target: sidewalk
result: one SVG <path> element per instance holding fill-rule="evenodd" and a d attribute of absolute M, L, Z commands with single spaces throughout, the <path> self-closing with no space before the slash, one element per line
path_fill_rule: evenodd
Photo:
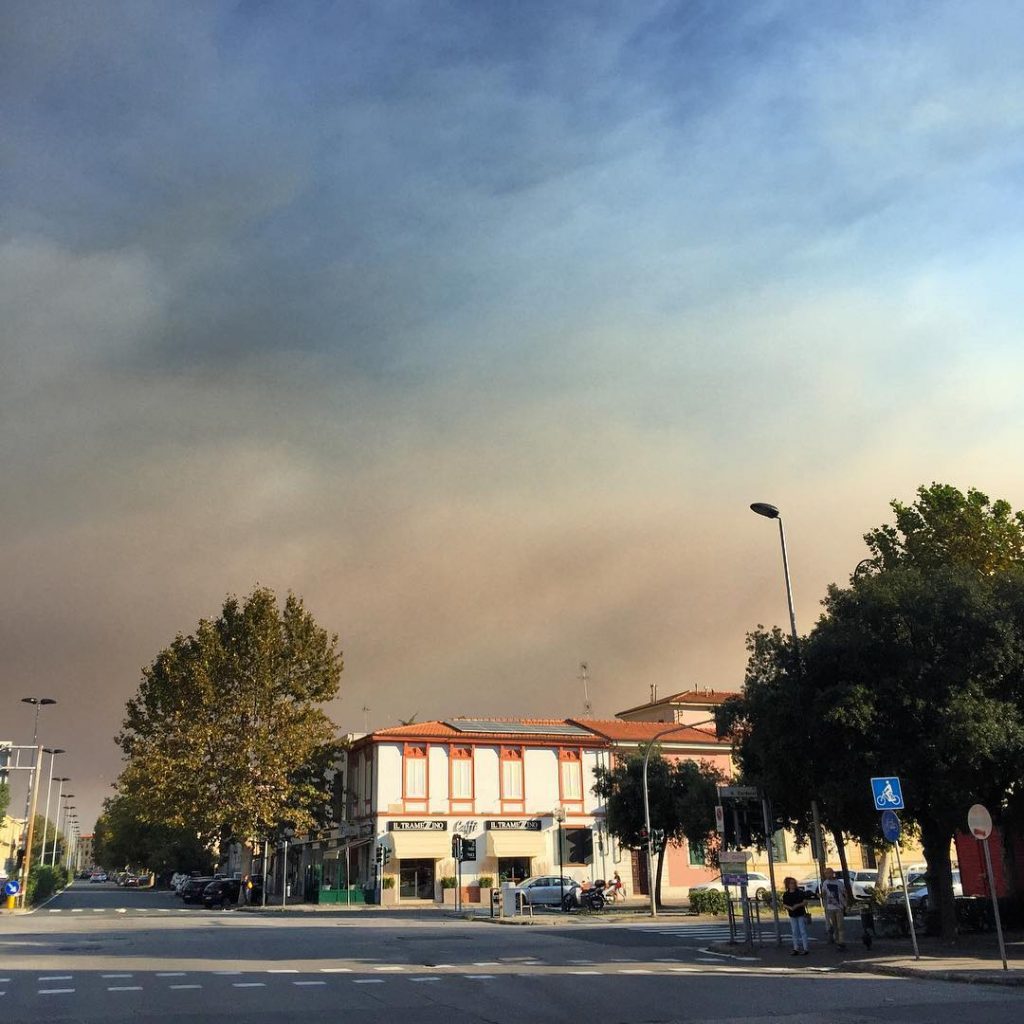
<path fill-rule="evenodd" d="M 784 925 L 782 946 L 764 945 L 748 955 L 748 946 L 741 944 L 714 943 L 709 947 L 715 952 L 736 956 L 754 955 L 762 965 L 774 967 L 784 966 L 835 967 L 843 970 L 970 983 L 1024 986 L 1024 935 L 1014 933 L 1004 936 L 1008 970 L 1003 970 L 996 936 L 990 933 L 961 935 L 956 946 L 945 946 L 935 937 L 918 936 L 920 959 L 914 959 L 910 938 L 875 938 L 871 950 L 865 949 L 853 935 L 846 951 L 824 943 L 814 943 L 808 958 L 792 958 L 788 930 Z"/>

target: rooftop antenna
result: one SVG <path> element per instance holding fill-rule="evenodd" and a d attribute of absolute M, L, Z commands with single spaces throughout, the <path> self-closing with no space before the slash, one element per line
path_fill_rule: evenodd
<path fill-rule="evenodd" d="M 580 678 L 583 684 L 584 692 L 584 707 L 583 718 L 589 718 L 593 717 L 593 711 L 591 702 L 589 696 L 588 676 L 589 670 L 587 662 L 580 662 Z"/>

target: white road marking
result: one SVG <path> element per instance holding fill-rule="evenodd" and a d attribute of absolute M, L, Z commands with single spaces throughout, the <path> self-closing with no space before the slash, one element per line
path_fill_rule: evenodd
<path fill-rule="evenodd" d="M 92 908 L 92 912 L 97 913 L 104 913 L 106 908 Z"/>
<path fill-rule="evenodd" d="M 58 976 L 41 976 L 37 978 L 37 982 L 72 980 L 73 976 L 71 975 L 60 975 Z"/>
<path fill-rule="evenodd" d="M 74 913 L 79 913 L 83 912 L 82 908 L 72 908 L 71 912 Z"/>
<path fill-rule="evenodd" d="M 178 984 L 174 985 L 170 985 L 169 988 L 172 990 L 197 989 L 201 989 L 203 985 L 197 984 Z"/>
<path fill-rule="evenodd" d="M 75 988 L 63 988 L 61 989 L 40 989 L 37 994 L 60 994 L 75 993 Z"/>
<path fill-rule="evenodd" d="M 156 972 L 156 977 L 183 977 L 187 975 L 187 972 Z"/>
<path fill-rule="evenodd" d="M 293 985 L 298 986 L 325 986 L 327 983 L 321 980 L 300 980 L 298 981 L 293 981 Z"/>
<path fill-rule="evenodd" d="M 404 967 L 400 965 L 384 965 L 380 966 L 376 966 L 372 969 L 379 972 L 400 972 L 404 970 Z"/>
<path fill-rule="evenodd" d="M 584 976 L 599 976 L 601 972 L 596 970 L 573 970 L 569 972 L 571 975 Z"/>
<path fill-rule="evenodd" d="M 133 974 L 129 973 L 110 973 L 106 974 L 101 974 L 101 978 L 106 979 L 129 978 L 133 977 Z"/>
<path fill-rule="evenodd" d="M 296 969 L 268 969 L 267 973 L 274 974 L 296 974 L 300 972 Z"/>
<path fill-rule="evenodd" d="M 48 913 L 61 913 L 63 909 L 49 909 Z"/>
<path fill-rule="evenodd" d="M 254 987 L 266 987 L 265 983 L 261 982 L 243 982 L 241 983 L 232 983 L 233 987 L 239 987 L 243 988 Z"/>
<path fill-rule="evenodd" d="M 318 969 L 323 973 L 352 973 L 352 969 L 348 968 L 322 968 Z"/>
<path fill-rule="evenodd" d="M 595 961 L 591 959 L 573 959 L 568 961 L 569 963 L 582 965 L 586 965 L 593 964 Z"/>
<path fill-rule="evenodd" d="M 645 969 L 620 969 L 619 973 L 629 975 L 638 975 L 642 974 L 644 975 L 651 974 L 652 971 Z"/>
<path fill-rule="evenodd" d="M 126 913 L 126 908 L 116 908 L 115 912 L 118 913 L 122 914 Z"/>
<path fill-rule="evenodd" d="M 212 972 L 216 975 L 221 976 L 237 976 L 242 974 L 243 972 L 239 970 L 223 970 Z"/>
<path fill-rule="evenodd" d="M 437 982 L 441 980 L 439 976 L 421 976 L 419 977 L 412 977 L 407 980 L 413 982 Z"/>
<path fill-rule="evenodd" d="M 369 978 L 371 979 L 354 979 L 355 984 L 384 984 L 384 979 Z"/>
<path fill-rule="evenodd" d="M 107 991 L 115 992 L 118 991 L 142 991 L 142 986 L 108 986 Z"/>
<path fill-rule="evenodd" d="M 471 980 L 491 980 L 495 978 L 495 976 L 490 974 L 469 974 L 464 977 Z"/>
<path fill-rule="evenodd" d="M 474 962 L 473 966 L 483 967 L 486 966 L 500 966 L 500 962 Z"/>

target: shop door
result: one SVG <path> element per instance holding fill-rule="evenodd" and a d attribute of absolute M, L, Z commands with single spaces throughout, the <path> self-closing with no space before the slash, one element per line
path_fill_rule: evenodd
<path fill-rule="evenodd" d="M 427 859 L 402 859 L 399 868 L 400 898 L 433 900 L 435 883 L 435 861 Z"/>
<path fill-rule="evenodd" d="M 508 881 L 518 884 L 531 875 L 531 858 L 525 857 L 518 858 L 498 858 L 498 879 L 500 883 Z"/>
<path fill-rule="evenodd" d="M 632 871 L 633 877 L 635 881 L 635 894 L 649 895 L 648 868 L 646 854 L 635 850 L 631 851 Z"/>

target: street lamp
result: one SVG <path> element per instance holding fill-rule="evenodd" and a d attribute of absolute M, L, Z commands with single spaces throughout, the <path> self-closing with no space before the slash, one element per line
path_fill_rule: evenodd
<path fill-rule="evenodd" d="M 70 777 L 56 777 L 51 781 L 59 781 L 59 787 L 57 801 L 58 809 L 55 814 L 55 832 L 53 842 L 53 848 L 51 854 L 51 867 L 55 866 L 58 826 L 61 810 L 60 806 L 62 795 L 63 783 L 70 781 Z M 45 863 L 45 846 L 44 844 L 42 862 Z"/>
<path fill-rule="evenodd" d="M 566 819 L 566 810 L 564 806 L 560 804 L 554 808 L 552 814 L 558 825 L 557 833 L 558 839 L 559 869 L 560 906 L 563 911 L 566 909 L 564 904 L 565 900 L 564 881 L 563 852 L 563 825 Z"/>
<path fill-rule="evenodd" d="M 52 773 L 56 756 L 67 751 L 62 748 L 45 748 L 44 746 L 43 751 L 51 755 L 50 770 L 51 776 L 48 782 L 47 793 L 44 815 L 44 830 L 42 838 L 40 863 L 45 865 L 45 854 L 46 848 L 50 799 L 53 778 Z M 60 800 L 58 796 L 58 805 Z"/>
<path fill-rule="evenodd" d="M 51 698 L 43 697 L 26 697 L 21 699 L 21 702 L 35 706 L 33 738 L 32 747 L 38 746 L 38 731 L 39 711 L 42 706 L 56 705 L 57 701 Z M 31 827 L 28 821 L 30 809 L 31 791 L 35 779 L 34 772 L 30 775 L 29 788 L 26 794 L 25 816 L 26 820 L 26 828 Z"/>
<path fill-rule="evenodd" d="M 694 723 L 677 723 L 655 734 L 649 742 L 644 755 L 642 771 L 642 781 L 647 853 L 648 880 L 651 917 L 657 917 L 656 899 L 653 866 L 653 847 L 651 831 L 648 780 L 648 768 L 650 756 L 656 741 L 665 735 L 685 729 L 694 729 L 700 726 L 714 723 L 716 719 L 712 718 Z"/>
<path fill-rule="evenodd" d="M 778 521 L 782 553 L 784 573 L 791 630 L 797 672 L 801 672 L 800 653 L 800 644 L 796 624 L 787 550 L 782 518 L 778 508 L 768 503 L 756 502 L 750 505 L 751 510 L 761 516 Z M 816 844 L 818 848 L 818 864 L 820 875 L 824 877 L 825 867 L 825 859 L 824 846 L 817 800 L 812 798 L 811 807 Z"/>

